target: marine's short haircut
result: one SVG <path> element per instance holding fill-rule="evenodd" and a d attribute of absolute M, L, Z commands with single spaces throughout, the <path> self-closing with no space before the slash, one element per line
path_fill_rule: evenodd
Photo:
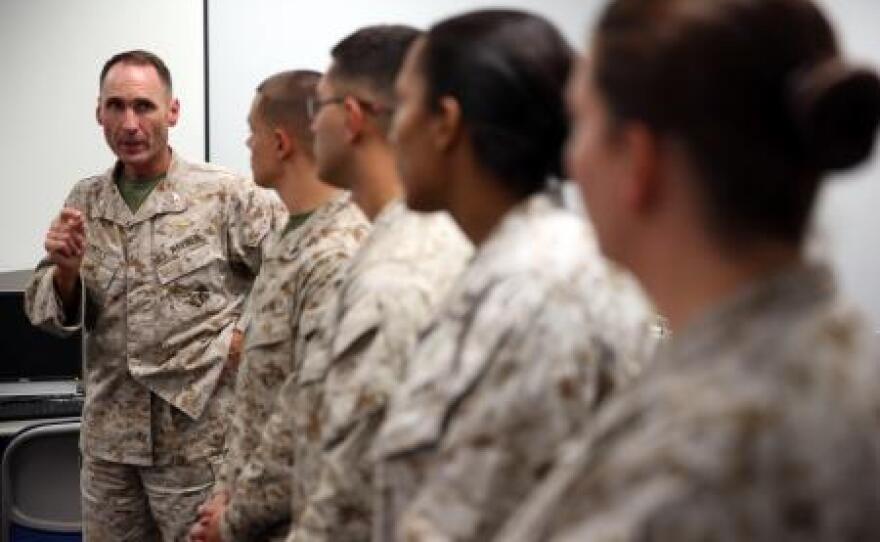
<path fill-rule="evenodd" d="M 340 41 L 331 51 L 333 65 L 329 75 L 334 78 L 364 85 L 386 106 L 392 105 L 394 100 L 394 86 L 397 75 L 404 61 L 407 52 L 412 43 L 418 38 L 421 32 L 413 27 L 401 25 L 376 25 L 362 28 Z"/>
<path fill-rule="evenodd" d="M 320 72 L 305 70 L 293 70 L 275 74 L 263 81 L 257 88 L 260 99 L 257 106 L 257 111 L 270 125 L 282 127 L 295 137 L 308 156 L 314 156 L 314 136 L 310 128 L 310 122 L 307 103 L 316 96 L 316 87 L 321 76 Z"/>
<path fill-rule="evenodd" d="M 128 64 L 142 66 L 153 66 L 156 70 L 168 93 L 172 94 L 172 80 L 170 72 L 167 66 L 162 59 L 153 53 L 145 50 L 131 50 L 118 53 L 106 61 L 100 73 L 99 82 L 99 88 L 102 88 L 107 74 L 112 67 L 117 64 Z"/>

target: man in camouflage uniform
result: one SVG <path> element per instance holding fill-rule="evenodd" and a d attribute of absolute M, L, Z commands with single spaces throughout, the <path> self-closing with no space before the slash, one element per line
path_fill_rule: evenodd
<path fill-rule="evenodd" d="M 334 66 L 319 84 L 318 97 L 311 105 L 319 177 L 352 192 L 352 198 L 374 224 L 369 236 L 351 262 L 321 324 L 315 326 L 317 350 L 308 352 L 279 392 L 278 403 L 264 426 L 260 444 L 237 475 L 236 484 L 253 497 L 225 510 L 219 526 L 223 540 L 257 538 L 265 517 L 276 516 L 275 501 L 269 494 L 292 482 L 293 499 L 291 538 L 341 540 L 369 538 L 371 468 L 363 451 L 370 447 L 388 393 L 400 377 L 400 372 L 419 329 L 425 323 L 471 252 L 468 244 L 447 215 L 424 216 L 410 212 L 401 201 L 401 186 L 387 139 L 387 110 L 393 79 L 408 45 L 418 33 L 406 27 L 378 27 L 361 30 L 334 50 Z M 322 431 L 332 407 L 346 408 L 332 418 L 333 433 Z M 324 382 L 330 380 L 336 385 L 325 397 L 335 401 L 325 403 Z M 347 141 L 345 130 L 355 126 L 353 137 Z M 350 72 L 366 66 L 366 73 Z"/>
<path fill-rule="evenodd" d="M 81 435 L 84 532 L 90 541 L 115 540 L 182 539 L 214 483 L 215 468 L 223 451 L 232 390 L 232 374 L 224 369 L 243 300 L 261 266 L 264 241 L 281 216 L 280 207 L 251 184 L 221 168 L 187 161 L 168 148 L 168 129 L 177 122 L 179 105 L 172 95 L 170 74 L 160 59 L 150 53 L 132 50 L 109 59 L 102 72 L 97 116 L 118 163 L 108 172 L 77 183 L 46 236 L 47 258 L 40 263 L 26 290 L 26 310 L 33 324 L 64 335 L 84 325 L 89 332 L 87 342 L 86 398 Z"/>
<path fill-rule="evenodd" d="M 411 212 L 402 201 L 402 186 L 387 137 L 394 79 L 407 49 L 418 33 L 413 29 L 394 25 L 363 28 L 340 42 L 332 51 L 333 64 L 319 85 L 313 125 L 316 136 L 316 153 L 321 174 L 336 185 L 351 188 L 354 198 L 374 223 L 372 232 L 359 253 L 355 256 L 323 325 L 322 353 L 306 358 L 294 390 L 284 395 L 286 415 L 275 434 L 277 441 L 293 450 L 294 464 L 292 513 L 293 525 L 289 540 L 364 540 L 369 538 L 372 503 L 372 465 L 366 452 L 373 444 L 387 398 L 400 380 L 416 335 L 439 305 L 472 251 L 468 243 L 446 214 L 422 215 Z"/>
<path fill-rule="evenodd" d="M 484 242 L 442 311 L 423 336 L 409 365 L 407 380 L 393 398 L 375 448 L 381 460 L 377 471 L 377 500 L 374 540 L 487 540 L 552 465 L 556 448 L 582 426 L 608 395 L 637 374 L 654 347 L 651 313 L 633 281 L 611 269 L 600 255 L 589 226 L 548 193 L 531 196 L 507 213 Z"/>
<path fill-rule="evenodd" d="M 244 353 L 236 384 L 235 414 L 230 425 L 229 449 L 220 471 L 220 479 L 214 495 L 217 507 L 208 506 L 192 532 L 192 540 L 247 540 L 285 537 L 289 529 L 290 503 L 290 475 L 258 485 L 239 482 L 255 451 L 262 447 L 263 427 L 276 406 L 278 392 L 285 380 L 294 378 L 301 364 L 314 350 L 322 316 L 340 281 L 345 265 L 367 235 L 369 224 L 348 193 L 323 183 L 317 176 L 306 102 L 313 97 L 320 73 L 295 71 L 277 74 L 259 85 L 249 117 L 251 161 L 254 178 L 259 185 L 275 189 L 291 213 L 289 224 L 273 241 L 250 298 Z M 258 504 L 263 514 L 240 523 L 241 510 Z"/>
<path fill-rule="evenodd" d="M 876 540 L 880 534 L 880 466 L 877 455 L 877 341 L 861 316 L 837 295 L 829 270 L 823 266 L 800 265 L 747 287 L 677 333 L 642 379 L 607 404 L 593 428 L 568 450 L 560 464 L 496 538 L 503 542 L 588 540 L 593 541 L 828 541 Z"/>

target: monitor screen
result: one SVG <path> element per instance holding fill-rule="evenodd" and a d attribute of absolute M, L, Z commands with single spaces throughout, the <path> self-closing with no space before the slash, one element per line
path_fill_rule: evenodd
<path fill-rule="evenodd" d="M 22 290 L 0 290 L 0 381 L 6 382 L 69 379 L 78 378 L 81 373 L 82 341 L 80 332 L 63 339 L 32 326 L 24 312 Z"/>

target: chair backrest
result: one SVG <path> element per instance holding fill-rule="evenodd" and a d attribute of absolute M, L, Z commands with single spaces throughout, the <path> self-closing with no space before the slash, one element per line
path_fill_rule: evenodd
<path fill-rule="evenodd" d="M 64 538 L 65 533 L 79 533 L 81 529 L 81 503 L 79 477 L 80 465 L 78 441 L 80 421 L 36 425 L 19 432 L 7 446 L 2 459 L 2 530 L 0 536 L 3 542 L 12 541 L 12 531 L 19 533 L 36 532 L 45 534 L 44 539 L 50 539 L 54 533 Z"/>

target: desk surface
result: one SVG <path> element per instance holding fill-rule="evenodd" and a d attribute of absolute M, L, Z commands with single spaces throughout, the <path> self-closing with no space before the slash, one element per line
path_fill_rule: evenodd
<path fill-rule="evenodd" d="M 19 271 L 0 272 L 0 291 L 19 291 L 24 289 L 33 272 L 32 270 L 23 270 Z"/>

